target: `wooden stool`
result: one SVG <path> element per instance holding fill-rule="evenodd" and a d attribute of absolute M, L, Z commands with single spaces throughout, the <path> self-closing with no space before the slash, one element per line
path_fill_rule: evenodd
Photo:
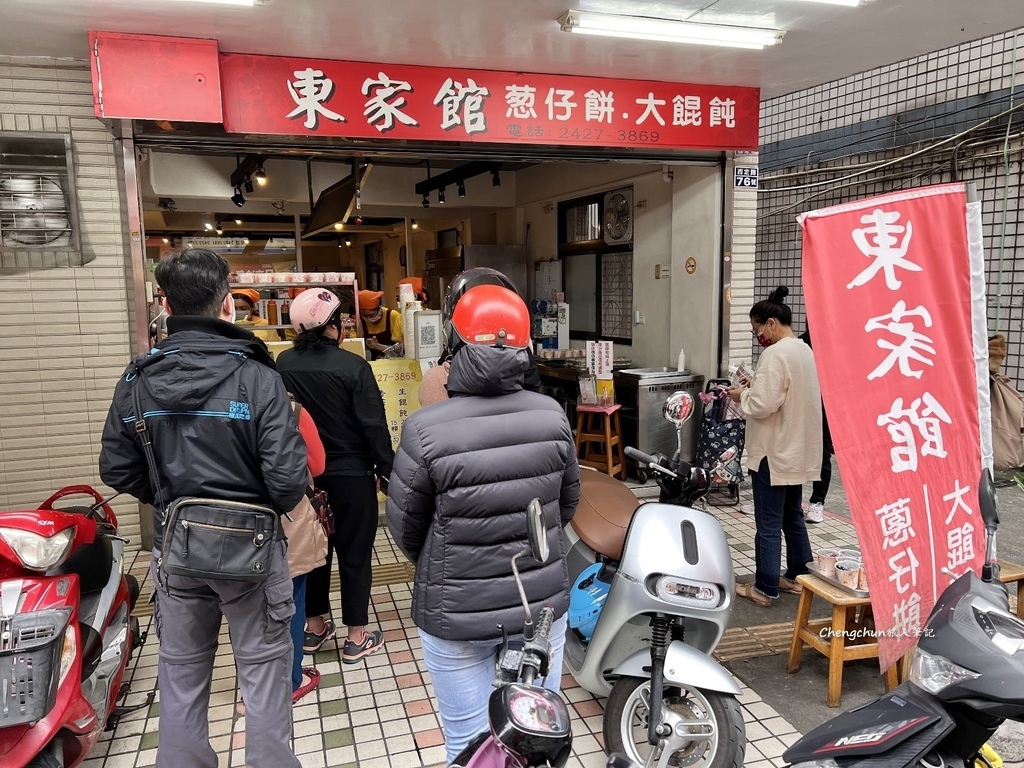
<path fill-rule="evenodd" d="M 793 673 L 799 670 L 804 643 L 829 658 L 829 670 L 827 694 L 827 706 L 840 707 L 843 666 L 846 661 L 878 657 L 878 644 L 873 639 L 874 624 L 869 599 L 857 597 L 811 574 L 797 576 L 797 581 L 803 588 L 800 597 L 786 672 Z M 833 606 L 832 620 L 809 621 L 812 601 L 817 594 Z M 896 665 L 885 672 L 886 690 L 891 690 L 898 685 Z"/>
<path fill-rule="evenodd" d="M 626 467 L 624 462 L 619 411 L 621 405 L 602 406 L 577 404 L 576 448 L 580 464 L 600 470 L 613 477 L 621 475 L 624 480 Z M 603 446 L 603 452 L 596 450 L 595 445 Z"/>
<path fill-rule="evenodd" d="M 1000 573 L 999 577 L 1000 581 L 1007 585 L 1016 584 L 1016 615 L 1024 620 L 1024 581 L 1024 567 L 1016 564 L 1001 560 L 997 560 L 1000 566 Z"/>

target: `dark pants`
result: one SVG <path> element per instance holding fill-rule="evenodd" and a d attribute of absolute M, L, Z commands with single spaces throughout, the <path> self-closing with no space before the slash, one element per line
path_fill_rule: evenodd
<path fill-rule="evenodd" d="M 802 512 L 802 485 L 772 486 L 767 458 L 764 458 L 757 471 L 751 471 L 756 530 L 755 541 L 755 587 L 769 597 L 778 597 L 781 565 L 781 541 L 784 534 L 787 548 L 787 567 L 785 578 L 793 580 L 799 575 L 808 573 L 807 565 L 813 558 L 807 531 Z"/>
<path fill-rule="evenodd" d="M 812 493 L 809 499 L 810 503 L 824 504 L 830 485 L 832 473 L 832 458 L 834 454 L 834 449 L 827 421 L 823 412 L 823 429 L 822 442 L 823 448 L 821 472 L 820 479 L 812 484 Z"/>
<path fill-rule="evenodd" d="M 308 574 L 305 606 L 307 618 L 330 614 L 330 579 L 333 554 L 337 552 L 342 608 L 342 621 L 348 628 L 368 625 L 368 610 L 372 580 L 372 556 L 378 525 L 378 508 L 375 478 L 364 476 L 322 476 L 317 479 L 317 487 L 327 492 L 328 500 L 334 515 L 335 533 L 329 537 L 326 564 Z"/>
<path fill-rule="evenodd" d="M 305 611 L 297 608 L 305 605 L 307 574 L 303 574 L 292 579 L 293 591 L 293 601 L 297 609 L 291 619 L 290 630 L 294 652 L 291 676 L 293 693 L 302 685 L 303 651 L 305 616 Z"/>
<path fill-rule="evenodd" d="M 157 575 L 156 564 L 160 553 L 154 550 L 151 574 L 156 584 L 155 621 L 159 642 L 158 672 L 161 704 L 156 768 L 218 768 L 217 755 L 209 741 L 209 697 L 222 617 L 227 617 L 239 686 L 245 703 L 246 763 L 255 768 L 301 768 L 291 749 L 292 713 L 290 677 L 293 649 L 288 629 L 294 608 L 284 540 L 279 542 L 266 580 L 261 583 Z"/>

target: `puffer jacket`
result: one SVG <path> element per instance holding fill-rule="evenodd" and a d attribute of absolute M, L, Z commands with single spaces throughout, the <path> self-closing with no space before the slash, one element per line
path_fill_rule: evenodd
<path fill-rule="evenodd" d="M 291 511 L 303 496 L 308 481 L 307 454 L 285 387 L 264 344 L 248 331 L 219 319 L 173 315 L 168 322 L 169 336 L 157 346 L 165 355 L 151 363 L 144 354 L 134 362 L 148 362 L 141 377 L 128 379 L 134 363 L 118 381 L 103 432 L 99 464 L 101 479 L 109 486 L 154 506 L 156 498 L 147 460 L 135 432 L 133 388 L 141 385 L 140 395 L 166 505 L 184 495 L 265 504 L 282 514 Z M 161 548 L 163 515 L 157 511 L 154 522 L 155 548 Z"/>
<path fill-rule="evenodd" d="M 547 396 L 523 390 L 523 376 L 529 365 L 527 351 L 468 345 L 455 354 L 446 386 L 451 398 L 414 412 L 405 422 L 391 478 L 386 508 L 388 525 L 395 542 L 416 566 L 412 607 L 413 622 L 430 635 L 453 641 L 499 638 L 497 624 L 502 623 L 510 633 L 521 633 L 525 618 L 509 560 L 527 545 L 526 512 L 529 502 L 536 497 L 542 501 L 551 556 L 544 566 L 527 557 L 518 561 L 532 612 L 550 604 L 557 619 L 567 611 L 568 578 L 565 561 L 566 545 L 562 530 L 574 514 L 580 491 L 575 445 L 568 421 L 557 403 Z"/>

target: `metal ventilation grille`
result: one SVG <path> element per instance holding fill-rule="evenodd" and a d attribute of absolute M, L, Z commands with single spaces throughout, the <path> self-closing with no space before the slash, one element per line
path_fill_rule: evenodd
<path fill-rule="evenodd" d="M 607 253 L 601 255 L 601 331 L 603 336 L 621 339 L 632 339 L 633 253 Z"/>
<path fill-rule="evenodd" d="M 72 245 L 72 230 L 63 186 L 67 179 L 48 170 L 32 170 L 0 166 L 0 247 L 14 248 L 67 247 Z"/>

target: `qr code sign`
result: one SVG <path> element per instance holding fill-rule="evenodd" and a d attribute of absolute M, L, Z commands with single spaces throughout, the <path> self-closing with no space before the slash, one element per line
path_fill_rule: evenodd
<path fill-rule="evenodd" d="M 437 327 L 434 325 L 424 325 L 420 331 L 420 347 L 431 347 L 437 344 Z"/>

